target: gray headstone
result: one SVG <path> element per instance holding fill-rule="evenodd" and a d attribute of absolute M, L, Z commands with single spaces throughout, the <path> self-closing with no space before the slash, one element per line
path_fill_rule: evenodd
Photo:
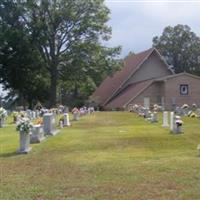
<path fill-rule="evenodd" d="M 34 125 L 32 130 L 31 139 L 31 143 L 39 143 L 43 140 L 45 139 L 44 134 L 43 126 L 41 125 Z"/>
<path fill-rule="evenodd" d="M 46 113 L 43 115 L 43 119 L 44 129 L 45 134 L 52 135 L 56 135 L 58 132 L 59 131 L 55 129 L 55 118 L 53 114 L 54 113 Z"/>
<path fill-rule="evenodd" d="M 168 120 L 168 113 L 169 112 L 165 111 L 163 113 L 163 122 L 162 127 L 169 127 Z"/>

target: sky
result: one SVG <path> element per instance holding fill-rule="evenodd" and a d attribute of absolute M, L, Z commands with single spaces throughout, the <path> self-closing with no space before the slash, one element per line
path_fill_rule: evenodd
<path fill-rule="evenodd" d="M 182 24 L 190 26 L 191 30 L 200 36 L 200 0 L 170 0 L 166 1 L 162 0 L 106 0 L 105 2 L 106 6 L 110 9 L 110 19 L 108 23 L 112 28 L 112 39 L 105 44 L 111 47 L 121 45 L 122 47 L 121 57 L 125 56 L 131 51 L 137 53 L 152 47 L 152 38 L 155 36 L 161 36 L 163 29 L 167 26 L 174 26 L 178 24 Z"/>

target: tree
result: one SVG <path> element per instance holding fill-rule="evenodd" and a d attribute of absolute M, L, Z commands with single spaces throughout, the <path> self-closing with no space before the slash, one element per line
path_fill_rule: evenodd
<path fill-rule="evenodd" d="M 47 80 L 44 79 L 45 70 L 42 68 L 42 64 L 39 53 L 33 41 L 28 29 L 25 25 L 26 23 L 22 17 L 26 11 L 23 8 L 23 4 L 10 0 L 2 0 L 0 4 L 0 64 L 0 82 L 4 84 L 5 89 L 9 89 L 13 91 L 18 95 L 21 100 L 21 104 L 25 105 L 26 101 L 28 101 L 30 106 L 34 100 L 39 100 L 44 99 L 45 89 Z"/>
<path fill-rule="evenodd" d="M 131 56 L 135 55 L 135 53 L 131 51 L 129 51 L 129 52 L 124 58 L 124 60 Z"/>
<path fill-rule="evenodd" d="M 76 0 L 72 1 L 64 0 L 34 0 L 27 3 L 27 15 L 23 16 L 26 18 L 27 24 L 36 42 L 39 51 L 42 58 L 45 63 L 45 66 L 49 73 L 51 82 L 50 85 L 50 106 L 56 105 L 56 98 L 58 81 L 63 70 L 63 68 L 69 69 L 69 66 L 74 67 L 71 63 L 77 62 L 76 66 L 83 66 L 82 59 L 89 58 L 91 53 L 90 48 L 93 44 L 100 46 L 100 40 L 107 40 L 110 38 L 111 28 L 107 26 L 108 16 L 109 12 L 108 8 L 104 5 L 103 0 L 90 0 L 84 1 Z M 77 51 L 77 47 L 82 48 L 88 48 L 87 51 L 82 51 L 88 55 L 83 55 L 83 57 L 78 57 Z M 93 51 L 97 51 L 94 48 Z M 78 73 L 80 73 L 78 68 Z"/>
<path fill-rule="evenodd" d="M 117 55 L 121 48 L 107 48 L 102 46 L 97 43 L 92 43 L 88 42 L 86 45 L 86 43 L 77 45 L 76 48 L 74 46 L 74 54 L 71 58 L 71 63 L 68 63 L 68 65 L 62 69 L 61 78 L 62 81 L 61 86 L 67 94 L 69 100 L 69 96 L 74 103 L 78 97 L 81 99 L 80 103 L 84 104 L 86 100 L 107 75 L 110 74 L 119 69 L 120 65 L 121 66 L 119 61 L 111 58 Z"/>
<path fill-rule="evenodd" d="M 159 37 L 157 36 L 153 38 L 153 46 L 156 47 L 159 51 L 166 59 L 169 64 L 173 65 L 175 72 L 178 73 L 185 71 L 197 74 L 199 70 L 200 43 L 200 39 L 195 33 L 191 31 L 190 27 L 186 25 L 180 25 L 180 24 L 173 27 L 169 26 L 165 28 L 161 36 Z"/>
<path fill-rule="evenodd" d="M 18 93 L 27 101 L 32 105 L 31 101 L 43 97 L 48 99 L 48 91 L 50 96 L 50 106 L 56 105 L 57 89 L 58 85 L 62 85 L 62 81 L 69 81 L 75 85 L 75 89 L 80 88 L 86 82 L 91 85 L 99 83 L 104 75 L 118 68 L 117 62 L 112 58 L 119 53 L 120 48 L 106 48 L 101 45 L 101 41 L 110 39 L 111 33 L 111 28 L 107 26 L 109 10 L 104 4 L 104 0 L 87 0 L 83 1 L 77 0 L 73 1 L 63 0 L 2 0 L 0 3 L 0 39 L 1 43 L 0 48 L 0 73 L 0 81 L 4 83 L 5 87 L 9 88 Z"/>

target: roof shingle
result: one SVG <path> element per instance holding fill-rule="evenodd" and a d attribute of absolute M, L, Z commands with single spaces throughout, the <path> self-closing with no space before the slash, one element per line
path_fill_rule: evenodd
<path fill-rule="evenodd" d="M 135 97 L 152 83 L 154 81 L 151 79 L 149 80 L 148 80 L 136 83 L 130 85 L 126 88 L 118 95 L 105 106 L 108 108 L 122 108 L 126 103 Z"/>
<path fill-rule="evenodd" d="M 131 56 L 127 58 L 124 62 L 124 66 L 121 70 L 116 72 L 113 76 L 108 76 L 96 90 L 93 94 L 92 96 L 95 97 L 100 105 L 103 105 L 108 102 L 113 95 L 128 78 L 129 76 L 133 74 L 144 61 L 153 51 L 154 49 L 152 48 L 148 50 L 147 50 L 136 55 Z"/>

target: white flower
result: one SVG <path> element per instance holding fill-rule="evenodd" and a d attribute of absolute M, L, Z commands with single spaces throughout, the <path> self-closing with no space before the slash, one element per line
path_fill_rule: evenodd
<path fill-rule="evenodd" d="M 22 118 L 20 118 L 17 124 L 16 130 L 20 132 L 25 132 L 23 133 L 31 134 L 31 130 L 33 127 L 32 123 L 31 122 L 28 118 L 24 117 Z"/>

